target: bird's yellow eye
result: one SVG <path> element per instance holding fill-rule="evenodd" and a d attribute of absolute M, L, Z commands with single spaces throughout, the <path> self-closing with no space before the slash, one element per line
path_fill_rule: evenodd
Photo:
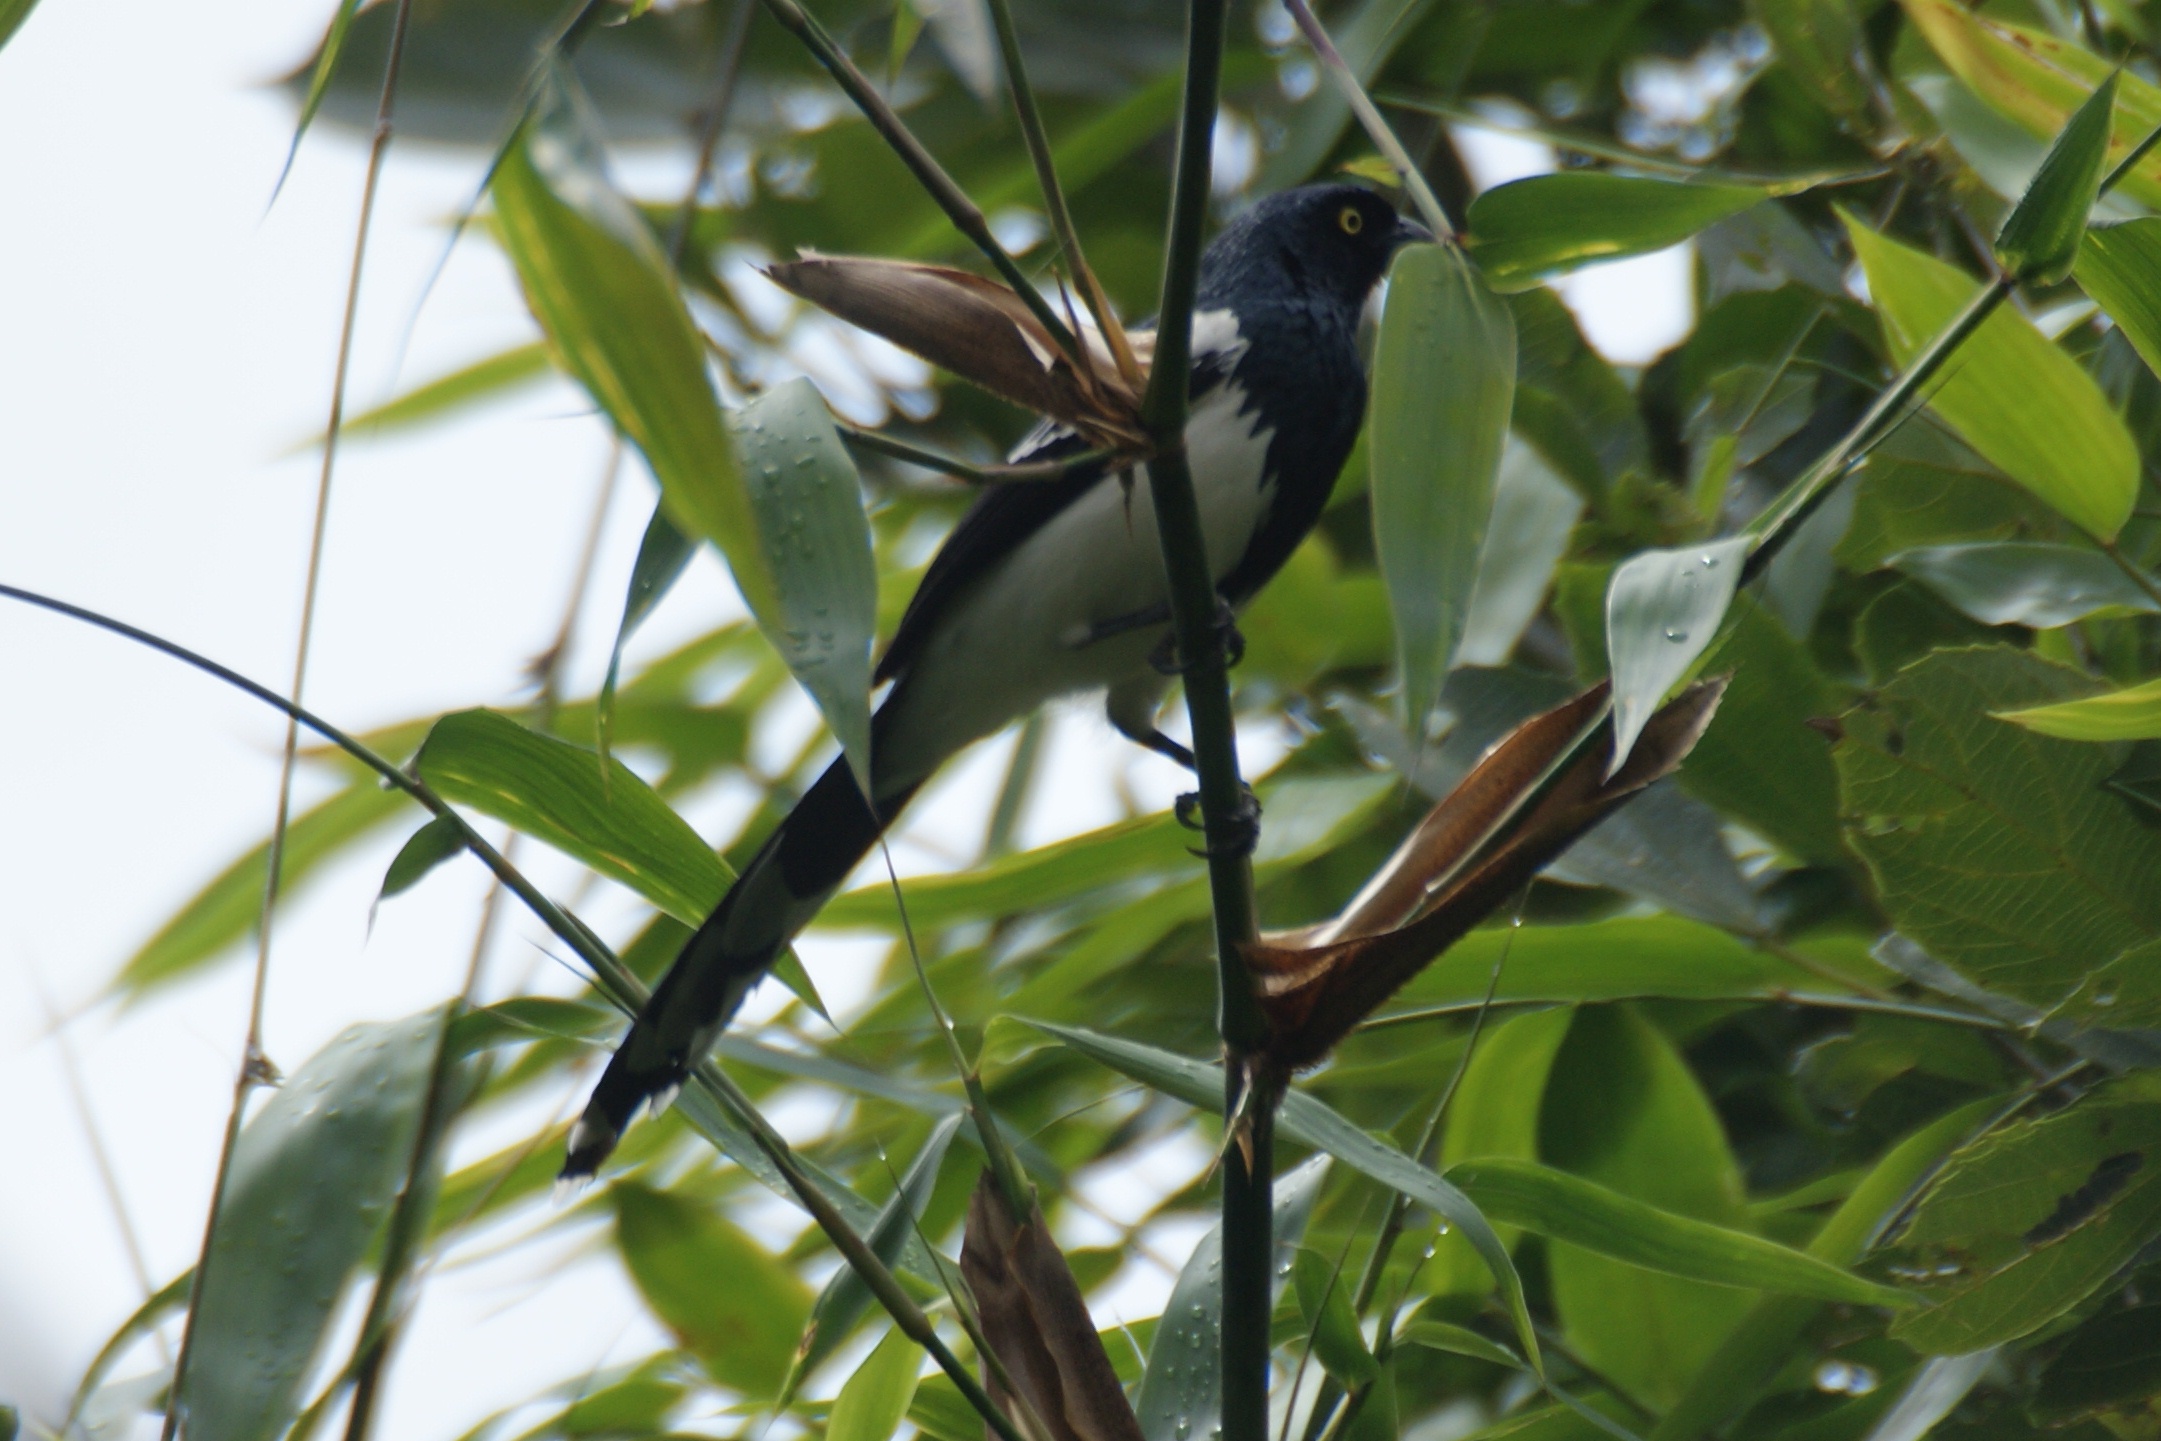
<path fill-rule="evenodd" d="M 1363 214 L 1355 206 L 1346 206 L 1339 212 L 1339 226 L 1345 234 L 1355 236 L 1362 231 L 1364 224 Z"/>

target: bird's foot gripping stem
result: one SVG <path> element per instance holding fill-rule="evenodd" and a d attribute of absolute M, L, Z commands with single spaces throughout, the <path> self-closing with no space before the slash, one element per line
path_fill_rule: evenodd
<path fill-rule="evenodd" d="M 1237 624 L 1236 612 L 1228 601 L 1219 594 L 1216 598 L 1216 611 L 1211 623 L 1224 651 L 1226 668 L 1236 667 L 1242 660 L 1245 652 L 1245 640 Z M 1175 630 L 1166 633 L 1149 658 L 1151 667 L 1165 676 L 1180 676 L 1189 668 L 1190 662 L 1178 652 Z"/>
<path fill-rule="evenodd" d="M 1222 841 L 1189 850 L 1198 857 L 1209 858 L 1219 855 L 1248 856 L 1253 853 L 1259 837 L 1262 808 L 1250 786 L 1241 781 L 1239 800 L 1230 817 L 1230 833 Z M 1198 832 L 1206 829 L 1197 791 L 1179 795 L 1174 804 L 1174 814 L 1181 825 Z"/>

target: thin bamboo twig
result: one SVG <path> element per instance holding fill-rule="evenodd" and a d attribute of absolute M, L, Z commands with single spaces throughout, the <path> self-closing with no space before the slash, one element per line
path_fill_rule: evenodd
<path fill-rule="evenodd" d="M 1240 778 L 1218 593 L 1215 587 L 1185 447 L 1191 339 L 1226 22 L 1224 0 L 1192 0 L 1188 13 L 1187 54 L 1155 350 L 1140 415 L 1154 449 L 1147 472 L 1168 579 L 1175 639 L 1183 677 L 1206 840 L 1218 966 L 1218 1026 L 1224 1047 L 1226 1140 L 1222 1200 L 1222 1422 L 1225 1441 L 1266 1441 L 1273 1259 L 1272 1208 L 1274 1109 L 1281 1088 L 1278 1078 L 1255 1076 L 1252 1058 L 1266 1039 L 1267 1025 L 1245 969 L 1244 949 L 1258 937 L 1252 870 L 1250 795 Z"/>
<path fill-rule="evenodd" d="M 977 485 L 1037 483 L 1060 480 L 1082 469 L 1115 459 L 1116 451 L 1099 448 L 1055 460 L 984 466 L 977 466 L 878 432 L 835 420 L 836 431 L 847 443 Z"/>
<path fill-rule="evenodd" d="M 456 828 L 465 847 L 554 934 L 589 966 L 598 992 L 627 1015 L 637 1015 L 647 994 L 644 986 L 590 929 L 547 897 L 433 789 L 330 722 L 245 675 L 166 638 L 88 608 L 20 587 L 0 583 L 0 595 L 100 628 L 178 660 L 241 691 L 288 716 L 367 767 L 386 782 Z M 804 1207 L 905 1333 L 928 1352 L 1003 1441 L 1029 1441 L 990 1400 L 893 1275 L 803 1169 L 790 1148 L 723 1071 L 709 1061 L 693 1072 L 693 1080 L 747 1131 Z"/>
<path fill-rule="evenodd" d="M 162 1424 L 162 1441 L 174 1441 L 182 1426 L 182 1394 L 196 1334 L 195 1323 L 248 1098 L 256 1085 L 275 1082 L 276 1072 L 263 1049 L 263 1022 L 274 926 L 298 755 L 298 724 L 289 714 L 283 740 L 274 821 L 267 849 L 247 1030 L 213 1182 L 200 1252 Z M 332 394 L 315 499 L 290 693 L 296 705 L 304 692 L 317 607 L 332 483 L 342 427 L 359 298 L 380 178 L 393 131 L 392 117 L 413 0 L 397 0 L 366 168 L 333 373 Z"/>
<path fill-rule="evenodd" d="M 1438 239 L 1454 241 L 1455 230 L 1423 175 L 1313 13 L 1307 0 L 1284 0 L 1287 8 L 1319 61 L 1383 156 L 1397 171 L 1420 214 Z"/>
<path fill-rule="evenodd" d="M 1085 256 L 1056 172 L 1054 157 L 1026 71 L 1008 0 L 988 0 L 1022 134 L 1035 169 L 1052 232 L 1066 256 L 1081 296 L 1112 354 L 1118 372 L 1128 385 L 1139 388 L 1144 380 L 1125 333 Z"/>
<path fill-rule="evenodd" d="M 768 10 L 781 25 L 800 40 L 888 144 L 963 236 L 977 247 L 1031 311 L 1082 375 L 1092 374 L 1091 363 L 1076 337 L 992 234 L 982 212 L 950 176 L 827 32 L 796 0 L 762 0 Z"/>

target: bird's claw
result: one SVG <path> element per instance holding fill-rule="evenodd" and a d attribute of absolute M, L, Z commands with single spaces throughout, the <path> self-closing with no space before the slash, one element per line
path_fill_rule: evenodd
<path fill-rule="evenodd" d="M 1236 613 L 1228 601 L 1218 594 L 1212 624 L 1224 653 L 1226 669 L 1236 667 L 1244 658 L 1246 642 L 1237 624 Z M 1159 674 L 1175 677 L 1183 674 L 1188 667 L 1178 651 L 1175 630 L 1167 632 L 1151 654 L 1149 663 Z"/>
<path fill-rule="evenodd" d="M 1241 782 L 1239 800 L 1228 819 L 1229 834 L 1222 841 L 1198 848 L 1188 848 L 1191 853 L 1202 858 L 1211 858 L 1218 855 L 1245 856 L 1252 854 L 1258 842 L 1262 808 L 1250 786 Z M 1200 795 L 1194 792 L 1179 795 L 1174 802 L 1174 815 L 1180 824 L 1191 830 L 1206 831 L 1206 825 L 1201 813 Z"/>

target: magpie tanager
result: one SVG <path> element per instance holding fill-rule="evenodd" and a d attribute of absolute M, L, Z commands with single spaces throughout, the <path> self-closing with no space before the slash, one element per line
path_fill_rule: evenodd
<path fill-rule="evenodd" d="M 570 1136 L 565 1178 L 591 1176 L 643 1101 L 664 1106 L 758 981 L 864 857 L 915 792 L 950 756 L 1062 694 L 1105 691 L 1109 718 L 1120 733 L 1190 766 L 1192 756 L 1153 724 L 1168 687 L 1168 592 L 1149 488 L 1093 466 L 1054 481 L 990 486 L 966 513 L 931 563 L 875 673 L 891 685 L 872 722 L 873 799 L 865 800 L 844 759 L 836 759 L 774 831 L 674 962 L 615 1054 Z M 1301 187 L 1261 201 L 1227 226 L 1206 250 L 1199 271 L 1186 447 L 1218 593 L 1232 613 L 1280 569 L 1317 521 L 1358 432 L 1367 391 L 1355 340 L 1362 309 L 1397 247 L 1432 237 L 1374 193 L 1347 184 Z M 1015 460 L 1051 460 L 1086 448 L 1078 437 L 1047 421 L 1016 451 Z"/>

